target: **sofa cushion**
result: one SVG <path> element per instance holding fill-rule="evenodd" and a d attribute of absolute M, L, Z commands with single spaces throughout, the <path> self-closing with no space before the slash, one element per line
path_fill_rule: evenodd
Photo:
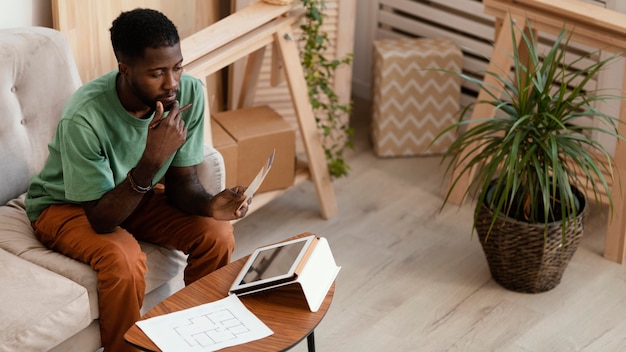
<path fill-rule="evenodd" d="M 96 274 L 89 266 L 47 248 L 35 237 L 34 232 L 26 215 L 24 207 L 24 194 L 17 198 L 12 200 L 4 206 L 0 206 L 0 248 L 24 259 L 65 277 L 77 283 L 86 288 L 88 292 L 92 318 L 98 318 L 97 291 L 97 279 Z M 172 279 L 183 269 L 186 263 L 186 257 L 182 252 L 145 243 L 140 242 L 142 249 L 147 255 L 146 293 L 150 292 Z"/>
<path fill-rule="evenodd" d="M 212 146 L 206 145 L 204 147 L 204 159 L 202 163 L 197 166 L 198 177 L 201 183 L 207 192 L 211 194 L 216 194 L 225 189 L 226 177 L 225 170 L 226 170 L 224 158 L 220 152 Z"/>
<path fill-rule="evenodd" d="M 20 28 L 0 30 L 0 114 L 2 121 L 0 125 L 0 187 L 0 204 L 4 204 L 25 191 L 31 176 L 42 168 L 48 154 L 47 144 L 51 140 L 60 117 L 63 104 L 67 99 L 80 85 L 80 79 L 69 44 L 62 33 L 49 28 L 37 27 Z"/>
<path fill-rule="evenodd" d="M 51 346 L 55 346 L 88 326 L 92 321 L 87 292 L 85 288 L 62 276 L 40 267 L 5 251 L 0 249 L 0 277 L 2 281 L 2 289 L 0 293 L 0 351 L 48 351 Z"/>

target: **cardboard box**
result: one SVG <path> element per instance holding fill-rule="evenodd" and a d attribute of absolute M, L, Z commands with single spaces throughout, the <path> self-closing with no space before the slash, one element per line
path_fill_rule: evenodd
<path fill-rule="evenodd" d="M 435 136 L 445 128 L 455 122 L 460 108 L 461 77 L 437 69 L 460 72 L 462 64 L 462 51 L 450 39 L 412 38 L 410 39 L 382 39 L 374 42 L 374 71 L 372 125 L 372 137 L 375 154 L 380 157 L 423 155 L 443 153 L 456 137 L 454 130 L 449 132 L 429 147 Z"/>
<path fill-rule="evenodd" d="M 277 113 L 268 106 L 261 106 L 229 111 L 220 112 L 213 115 L 213 119 L 223 127 L 237 143 L 237 185 L 249 185 L 269 157 L 273 150 L 276 150 L 275 156 L 272 167 L 258 191 L 263 192 L 287 188 L 293 185 L 295 176 L 295 132 L 292 126 Z"/>
<path fill-rule="evenodd" d="M 237 185 L 237 175 L 238 149 L 237 142 L 232 138 L 230 134 L 225 131 L 221 125 L 212 119 L 211 120 L 211 130 L 213 145 L 223 156 L 225 165 L 225 180 L 226 188 L 231 188 Z"/>

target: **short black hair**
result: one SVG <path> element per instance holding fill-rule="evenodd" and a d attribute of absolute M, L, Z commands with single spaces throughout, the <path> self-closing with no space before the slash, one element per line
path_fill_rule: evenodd
<path fill-rule="evenodd" d="M 162 13 L 153 9 L 137 8 L 136 9 L 122 13 L 113 21 L 110 30 L 112 46 L 116 57 L 118 61 L 125 61 L 132 60 L 143 57 L 146 48 L 156 48 L 176 45 L 180 40 L 176 26 Z"/>

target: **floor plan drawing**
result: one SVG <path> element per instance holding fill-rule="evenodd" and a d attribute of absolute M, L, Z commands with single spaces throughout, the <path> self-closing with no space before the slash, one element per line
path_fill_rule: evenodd
<path fill-rule="evenodd" d="M 191 308 L 139 321 L 136 323 L 155 344 L 164 352 L 209 352 L 259 339 L 273 334 L 272 330 L 244 306 L 236 295 L 231 295 L 220 300 Z"/>
<path fill-rule="evenodd" d="M 251 330 L 242 322 L 228 309 L 224 309 L 195 317 L 191 317 L 186 324 L 182 324 L 172 328 L 192 347 L 198 345 L 202 347 L 211 347 L 218 343 L 237 339 L 237 336 L 248 332 Z"/>

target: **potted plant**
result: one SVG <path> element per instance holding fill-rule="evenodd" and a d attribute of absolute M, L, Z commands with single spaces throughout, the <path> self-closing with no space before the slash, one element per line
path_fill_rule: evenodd
<path fill-rule="evenodd" d="M 452 72 L 477 85 L 489 95 L 489 99 L 474 102 L 461 111 L 459 121 L 440 133 L 438 137 L 451 130 L 460 130 L 458 137 L 448 148 L 442 158 L 442 163 L 447 164 L 446 174 L 454 173 L 442 206 L 443 208 L 460 178 L 470 175 L 470 186 L 463 195 L 473 194 L 477 200 L 474 216 L 474 225 L 486 257 L 492 277 L 503 287 L 520 292 L 543 292 L 551 289 L 560 283 L 563 272 L 577 248 L 582 234 L 586 206 L 585 189 L 599 202 L 603 193 L 613 211 L 611 188 L 607 178 L 612 176 L 611 155 L 592 133 L 623 139 L 617 128 L 620 120 L 598 110 L 595 105 L 610 99 L 622 99 L 618 96 L 595 90 L 585 90 L 588 81 L 616 57 L 593 61 L 588 65 L 581 64 L 595 52 L 572 61 L 565 60 L 571 35 L 564 28 L 547 52 L 542 55 L 529 22 L 526 33 L 511 20 L 513 43 L 521 36 L 521 43 L 526 46 L 528 55 L 521 56 L 517 47 L 513 50 L 511 76 L 501 76 L 494 72 L 486 72 L 499 84 L 491 85 L 482 80 L 460 73 Z M 464 119 L 473 105 L 488 104 L 497 112 L 495 117 L 476 117 Z M 596 123 L 592 125 L 581 123 L 584 119 L 594 117 Z"/>
<path fill-rule="evenodd" d="M 352 113 L 352 102 L 344 103 L 340 102 L 340 98 L 333 88 L 332 81 L 336 70 L 339 66 L 351 64 L 353 57 L 351 53 L 341 58 L 330 59 L 324 54 L 332 44 L 329 34 L 323 30 L 326 6 L 326 0 L 300 0 L 305 11 L 300 27 L 301 33 L 299 38 L 300 46 L 300 57 L 306 81 L 309 99 L 315 115 L 316 125 L 320 134 L 330 176 L 334 178 L 346 177 L 350 171 L 350 167 L 343 154 L 346 148 L 354 149 L 353 141 L 354 131 L 349 125 L 345 118 Z M 262 0 L 267 3 L 274 5 L 291 5 L 296 0 Z"/>
<path fill-rule="evenodd" d="M 342 65 L 349 65 L 352 61 L 353 55 L 349 54 L 341 58 L 329 58 L 324 54 L 331 45 L 331 40 L 328 34 L 323 29 L 325 14 L 325 0 L 301 0 L 302 4 L 305 10 L 304 19 L 299 27 L 302 32 L 299 40 L 301 44 L 300 57 L 307 85 L 309 99 L 315 114 L 316 124 L 320 133 L 329 171 L 331 177 L 338 178 L 347 176 L 350 168 L 344 156 L 345 148 L 354 148 L 353 141 L 354 131 L 345 118 L 352 112 L 351 102 L 343 104 L 334 90 L 332 81 L 337 68 Z"/>

